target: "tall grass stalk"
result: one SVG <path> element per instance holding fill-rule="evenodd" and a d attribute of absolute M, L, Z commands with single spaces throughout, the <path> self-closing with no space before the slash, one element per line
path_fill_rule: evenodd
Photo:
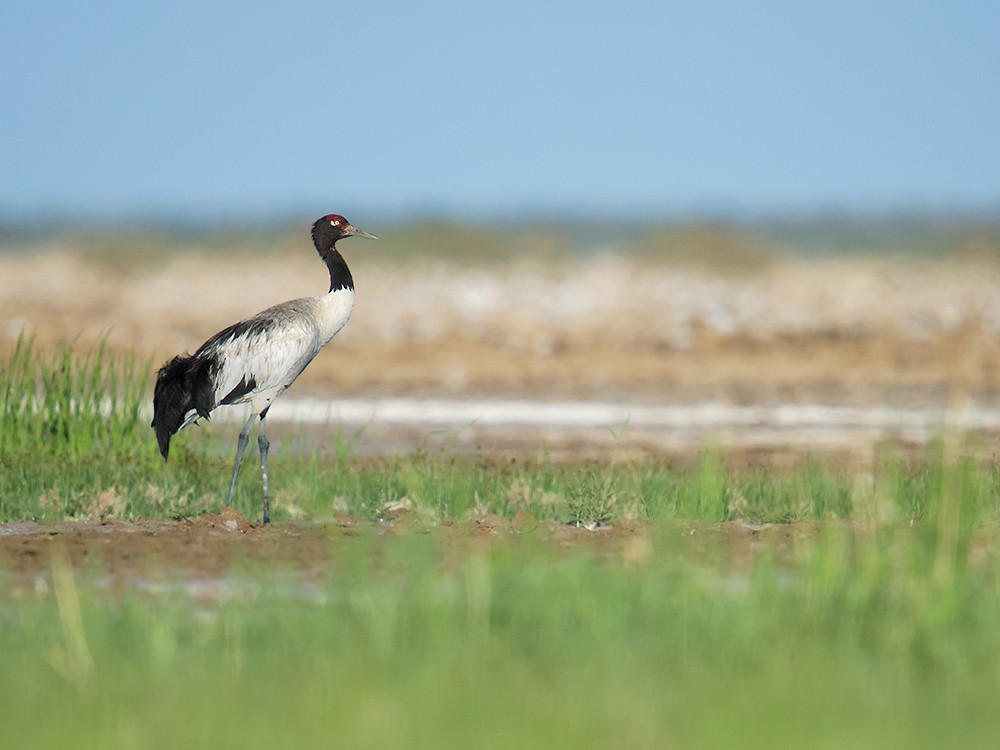
<path fill-rule="evenodd" d="M 110 453 L 133 449 L 139 437 L 140 416 L 148 380 L 148 363 L 138 363 L 134 355 L 111 355 L 103 341 L 95 350 L 79 353 L 66 344 L 48 356 L 37 349 L 32 338 L 21 335 L 8 359 L 0 369 L 0 453 L 30 449 L 41 454 L 78 457 L 99 452 Z"/>

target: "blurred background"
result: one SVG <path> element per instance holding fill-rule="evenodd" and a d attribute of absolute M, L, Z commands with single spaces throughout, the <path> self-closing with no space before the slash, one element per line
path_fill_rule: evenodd
<path fill-rule="evenodd" d="M 377 245 L 343 243 L 359 291 L 353 320 L 287 395 L 294 412 L 366 424 L 373 451 L 447 427 L 471 446 L 536 442 L 660 451 L 714 441 L 769 449 L 862 444 L 889 433 L 917 442 L 948 422 L 987 432 L 1000 426 L 997 270 L 1000 257 L 1000 51 L 1000 6 L 983 2 L 935 7 L 898 2 L 758 3 L 520 3 L 475 7 L 459 4 L 265 3 L 80 4 L 7 4 L 0 13 L 0 344 L 7 350 L 24 331 L 43 345 L 99 343 L 158 361 L 196 347 L 215 330 L 275 302 L 325 291 L 326 277 L 308 242 L 309 223 L 333 211 L 382 238 Z M 405 417 L 400 398 L 442 407 L 436 419 L 428 406 Z M 511 403 L 528 404 L 532 418 L 513 419 Z M 494 418 L 468 405 L 501 404 Z"/>

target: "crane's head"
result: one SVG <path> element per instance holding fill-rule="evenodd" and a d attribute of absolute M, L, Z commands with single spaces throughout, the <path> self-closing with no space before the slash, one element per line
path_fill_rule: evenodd
<path fill-rule="evenodd" d="M 351 225 L 346 218 L 338 214 L 330 214 L 317 219 L 312 228 L 312 237 L 316 244 L 331 245 L 337 241 L 346 237 L 354 236 L 377 240 L 376 236 L 363 231 Z"/>

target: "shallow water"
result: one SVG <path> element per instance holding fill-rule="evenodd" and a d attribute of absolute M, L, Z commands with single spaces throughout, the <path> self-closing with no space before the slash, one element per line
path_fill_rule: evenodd
<path fill-rule="evenodd" d="M 885 439 L 918 446 L 943 435 L 982 435 L 1000 431 L 1000 407 L 971 404 L 956 409 L 934 404 L 921 408 L 809 404 L 744 405 L 719 402 L 667 405 L 619 402 L 420 398 L 344 399 L 286 398 L 277 401 L 268 413 L 268 424 L 337 429 L 355 435 L 355 448 L 365 453 L 389 453 L 442 441 L 459 452 L 479 447 L 512 450 L 534 446 L 592 448 L 635 447 L 654 452 L 697 450 L 707 445 L 730 449 L 840 449 L 867 450 Z M 218 411 L 217 421 L 241 422 L 247 413 L 242 408 Z"/>

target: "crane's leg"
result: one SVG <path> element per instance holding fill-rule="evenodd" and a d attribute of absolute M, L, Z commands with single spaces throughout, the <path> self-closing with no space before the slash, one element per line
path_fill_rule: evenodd
<path fill-rule="evenodd" d="M 265 419 L 262 413 L 258 433 L 258 445 L 260 456 L 262 477 L 263 497 L 263 523 L 269 524 L 269 493 L 268 470 L 268 458 L 269 442 L 265 433 Z"/>
<path fill-rule="evenodd" d="M 257 415 L 252 413 L 245 423 L 239 435 L 234 470 L 226 502 L 226 506 L 230 506 L 232 501 L 241 464 L 244 452 L 249 440 L 249 435 L 252 424 Z"/>

